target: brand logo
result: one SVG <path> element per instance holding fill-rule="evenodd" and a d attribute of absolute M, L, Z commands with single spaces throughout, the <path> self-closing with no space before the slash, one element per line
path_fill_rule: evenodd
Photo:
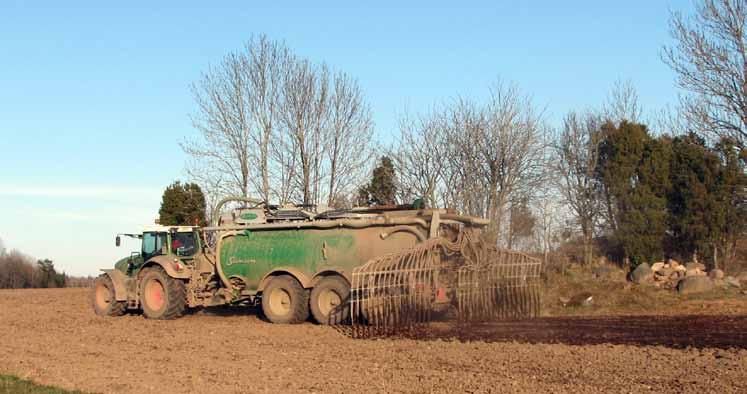
<path fill-rule="evenodd" d="M 227 265 L 229 266 L 239 264 L 246 264 L 248 265 L 256 263 L 256 260 L 252 259 L 242 259 L 234 257 L 230 257 L 228 260 Z"/>

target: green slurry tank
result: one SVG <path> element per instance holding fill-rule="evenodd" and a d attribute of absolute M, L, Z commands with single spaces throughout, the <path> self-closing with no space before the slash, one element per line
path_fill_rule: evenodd
<path fill-rule="evenodd" d="M 505 286 L 509 266 L 504 254 L 509 253 L 519 281 L 511 285 L 529 289 L 532 277 L 539 274 L 539 262 L 531 257 L 485 245 L 479 237 L 487 223 L 484 219 L 460 215 L 441 209 L 423 209 L 419 204 L 316 212 L 300 207 L 276 207 L 249 199 L 231 197 L 220 202 L 214 213 L 215 222 L 209 227 L 172 226 L 160 225 L 147 227 L 142 233 L 117 235 L 116 244 L 120 245 L 122 236 L 139 239 L 141 249 L 120 260 L 97 279 L 92 294 L 93 308 L 98 315 L 117 316 L 129 309 L 141 309 L 146 318 L 169 319 L 181 316 L 187 308 L 232 304 L 241 305 L 260 305 L 266 318 L 273 323 L 301 323 L 311 317 L 320 324 L 348 323 L 388 330 L 429 321 L 432 314 L 455 309 L 462 316 L 487 317 L 474 303 L 486 294 L 476 294 Z M 241 205 L 221 215 L 226 204 Z M 498 303 L 487 308 L 498 312 L 499 295 L 493 294 Z M 477 283 L 491 276 L 496 276 L 490 283 Z M 510 294 L 504 290 L 500 296 L 505 298 Z"/>

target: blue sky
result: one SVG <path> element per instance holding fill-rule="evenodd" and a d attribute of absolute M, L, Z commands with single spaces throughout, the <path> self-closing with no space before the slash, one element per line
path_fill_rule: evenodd
<path fill-rule="evenodd" d="M 423 110 L 456 95 L 483 98 L 489 85 L 499 77 L 516 83 L 546 109 L 548 119 L 555 123 L 566 111 L 600 105 L 615 80 L 630 79 L 637 88 L 643 108 L 652 111 L 677 101 L 672 72 L 660 61 L 661 45 L 668 43 L 669 10 L 691 11 L 692 1 L 559 1 L 413 2 L 376 2 L 376 7 L 359 8 L 348 2 L 278 6 L 248 2 L 158 2 L 117 2 L 18 2 L 6 0 L 0 3 L 0 237 L 8 248 L 16 248 L 34 257 L 54 259 L 57 266 L 73 274 L 94 274 L 137 246 L 128 244 L 118 250 L 113 246 L 115 233 L 137 231 L 156 217 L 163 188 L 175 179 L 183 179 L 185 157 L 177 143 L 194 134 L 188 116 L 195 108 L 188 85 L 227 52 L 239 49 L 252 34 L 267 34 L 271 39 L 283 40 L 298 54 L 327 64 L 357 77 L 373 108 L 377 134 L 383 144 L 391 140 L 398 112 Z"/>

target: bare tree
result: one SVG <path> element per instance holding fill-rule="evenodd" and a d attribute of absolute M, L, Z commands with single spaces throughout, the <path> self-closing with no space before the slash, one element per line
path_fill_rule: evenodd
<path fill-rule="evenodd" d="M 321 157 L 323 153 L 323 142 L 329 108 L 329 72 L 326 66 L 317 67 L 304 60 L 294 64 L 284 80 L 281 118 L 285 128 L 289 134 L 292 148 L 298 155 L 296 163 L 300 167 L 295 173 L 294 185 L 304 205 L 316 204 L 319 200 L 318 182 L 322 177 Z"/>
<path fill-rule="evenodd" d="M 541 113 L 537 111 L 530 97 L 521 93 L 516 85 L 507 85 L 499 81 L 492 89 L 490 101 L 485 108 L 483 135 L 476 135 L 472 142 L 477 146 L 476 157 L 477 162 L 475 167 L 487 193 L 486 205 L 491 223 L 489 230 L 496 238 L 500 236 L 502 223 L 506 207 L 514 197 L 527 195 L 527 191 L 537 187 L 543 179 L 545 160 L 545 128 Z"/>
<path fill-rule="evenodd" d="M 293 200 L 294 184 L 296 177 L 298 154 L 297 146 L 292 138 L 284 128 L 273 132 L 273 142 L 270 147 L 272 175 L 271 189 L 273 194 L 281 205 L 289 203 Z"/>
<path fill-rule="evenodd" d="M 487 202 L 485 196 L 489 195 L 481 171 L 483 164 L 479 159 L 480 145 L 485 138 L 486 120 L 485 110 L 476 103 L 460 97 L 444 115 L 445 144 L 448 148 L 446 155 L 447 165 L 443 176 L 445 187 L 445 200 L 447 205 L 458 209 L 468 214 L 481 217 L 488 217 Z"/>
<path fill-rule="evenodd" d="M 284 75 L 287 71 L 293 59 L 288 50 L 284 45 L 270 40 L 264 35 L 252 40 L 245 47 L 244 69 L 248 76 L 249 87 L 253 93 L 248 96 L 249 102 L 247 103 L 257 127 L 256 132 L 249 134 L 257 148 L 252 151 L 255 155 L 260 177 L 251 179 L 260 179 L 262 183 L 254 185 L 264 201 L 270 201 L 271 197 L 270 174 L 270 157 L 269 146 L 273 136 L 273 132 L 277 128 L 280 96 Z"/>
<path fill-rule="evenodd" d="M 189 176 L 206 189 L 207 194 L 218 195 L 234 194 L 245 196 L 250 194 L 251 151 L 253 127 L 248 97 L 251 93 L 244 69 L 245 62 L 240 54 L 233 53 L 226 56 L 218 66 L 203 74 L 199 82 L 192 85 L 192 91 L 198 107 L 197 113 L 192 116 L 193 126 L 199 131 L 200 139 L 182 142 L 182 148 L 192 159 L 187 169 Z"/>
<path fill-rule="evenodd" d="M 190 157 L 187 172 L 206 192 L 208 201 L 213 203 L 227 194 L 246 196 L 256 194 L 266 201 L 277 200 L 284 204 L 292 201 L 315 205 L 322 201 L 330 203 L 340 194 L 351 193 L 354 185 L 370 158 L 370 146 L 360 141 L 369 141 L 374 130 L 370 109 L 356 80 L 339 71 L 331 78 L 329 68 L 294 56 L 284 44 L 261 36 L 251 39 L 241 51 L 227 55 L 219 65 L 208 70 L 192 88 L 198 108 L 191 120 L 199 133 L 198 139 L 183 142 L 182 148 Z"/>
<path fill-rule="evenodd" d="M 440 113 L 435 111 L 432 113 L 421 115 L 415 118 L 408 116 L 402 116 L 399 121 L 399 128 L 400 134 L 396 152 L 391 155 L 395 163 L 400 189 L 401 197 L 406 200 L 412 200 L 416 198 L 424 198 L 426 206 L 438 206 L 442 200 L 439 195 L 447 162 L 447 150 L 448 146 L 445 136 L 444 123 Z"/>
<path fill-rule="evenodd" d="M 497 242 L 502 235 L 501 229 L 504 221 L 510 222 L 510 217 L 504 215 L 511 206 L 519 207 L 525 204 L 545 176 L 545 127 L 542 114 L 536 108 L 529 97 L 521 93 L 515 85 L 505 84 L 499 81 L 491 90 L 490 99 L 482 105 L 468 99 L 458 98 L 450 104 L 414 119 L 404 118 L 401 122 L 398 161 L 398 177 L 412 187 L 413 192 L 421 195 L 434 205 L 438 202 L 472 215 L 487 217 L 492 221 L 487 233 Z"/>
<path fill-rule="evenodd" d="M 265 36 L 251 38 L 242 51 L 229 54 L 218 65 L 202 75 L 200 81 L 192 85 L 192 90 L 198 109 L 192 117 L 194 127 L 198 130 L 200 139 L 183 142 L 182 148 L 192 158 L 187 169 L 188 174 L 204 188 L 212 202 L 228 194 L 247 196 L 253 193 L 259 194 L 267 202 L 270 198 L 270 178 L 269 147 L 271 136 L 277 122 L 278 98 L 282 82 L 282 78 L 293 58 L 284 44 L 270 40 Z"/>
<path fill-rule="evenodd" d="M 511 219 L 504 214 L 511 205 L 519 207 L 523 199 L 529 199 L 544 177 L 545 158 L 545 128 L 542 115 L 533 104 L 531 98 L 521 93 L 515 85 L 505 84 L 499 81 L 492 89 L 490 99 L 483 105 L 461 97 L 441 109 L 422 116 L 414 121 L 405 119 L 401 125 L 401 153 L 399 157 L 398 175 L 416 192 L 434 202 L 439 200 L 447 205 L 469 214 L 489 218 L 491 222 L 488 233 L 497 242 L 502 235 L 501 228 L 502 223 Z"/>
<path fill-rule="evenodd" d="M 602 139 L 601 129 L 602 119 L 591 111 L 581 115 L 571 112 L 565 117 L 562 129 L 554 146 L 555 158 L 553 165 L 557 175 L 558 189 L 563 200 L 571 209 L 581 230 L 584 247 L 584 259 L 586 264 L 590 264 L 593 260 L 593 240 L 597 222 L 601 213 L 599 189 L 596 180 L 596 171 L 599 158 L 599 150 Z"/>
<path fill-rule="evenodd" d="M 336 201 L 346 205 L 355 186 L 362 182 L 361 176 L 366 173 L 366 165 L 370 163 L 373 156 L 373 150 L 369 148 L 373 133 L 373 122 L 370 108 L 365 101 L 361 90 L 357 82 L 346 74 L 338 72 L 333 79 L 332 92 L 330 98 L 329 127 L 325 149 L 329 168 L 329 176 L 327 193 L 327 206 L 334 206 Z"/>
<path fill-rule="evenodd" d="M 679 13 L 674 13 L 671 18 L 671 34 L 676 44 L 664 48 L 663 59 L 676 72 L 678 85 L 688 93 L 681 98 L 681 105 L 692 130 L 720 137 L 726 136 L 734 138 L 744 149 L 747 138 L 747 44 L 745 26 L 747 19 L 747 0 L 702 0 L 697 4 L 696 13 L 692 18 L 687 18 Z"/>
<path fill-rule="evenodd" d="M 641 121 L 642 115 L 642 110 L 638 99 L 638 95 L 633 83 L 629 80 L 623 81 L 617 80 L 609 93 L 606 101 L 603 107 L 603 113 L 605 118 L 619 124 L 623 120 L 636 123 Z"/>
<path fill-rule="evenodd" d="M 545 265 L 547 264 L 549 253 L 557 246 L 561 239 L 562 225 L 567 214 L 565 206 L 561 201 L 557 188 L 553 187 L 556 182 L 549 182 L 534 199 L 534 210 L 537 221 L 534 229 L 535 243 L 535 250 L 543 254 Z"/>

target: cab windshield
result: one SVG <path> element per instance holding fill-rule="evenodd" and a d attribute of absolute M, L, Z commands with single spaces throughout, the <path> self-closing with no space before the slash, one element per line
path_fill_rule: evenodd
<path fill-rule="evenodd" d="M 172 241 L 171 248 L 172 252 L 178 256 L 184 257 L 193 256 L 196 252 L 196 241 L 194 232 L 177 232 L 172 234 Z"/>

